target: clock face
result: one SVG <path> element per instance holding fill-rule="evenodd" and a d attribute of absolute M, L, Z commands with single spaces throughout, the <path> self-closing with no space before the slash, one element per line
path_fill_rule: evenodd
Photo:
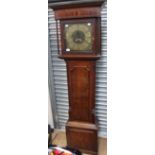
<path fill-rule="evenodd" d="M 92 23 L 77 23 L 73 24 L 65 24 L 65 34 L 66 48 L 66 52 L 72 51 L 73 52 L 92 51 L 92 44 L 93 40 L 92 35 Z"/>

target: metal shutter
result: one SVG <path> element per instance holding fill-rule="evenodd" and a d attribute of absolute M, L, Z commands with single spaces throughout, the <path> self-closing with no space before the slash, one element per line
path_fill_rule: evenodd
<path fill-rule="evenodd" d="M 57 40 L 56 29 L 56 23 L 54 19 L 54 13 L 52 9 L 49 9 L 49 13 L 48 17 L 49 21 L 49 43 L 50 47 L 49 56 L 50 57 L 49 62 L 49 85 L 51 88 L 51 96 L 54 96 L 54 100 L 52 100 L 52 107 L 54 108 L 53 113 L 54 111 L 54 121 L 57 128 L 64 128 L 67 120 L 68 118 L 68 95 L 66 65 L 64 61 L 58 58 Z M 101 58 L 97 61 L 96 70 L 96 77 L 97 75 L 96 82 L 96 114 L 98 119 L 99 125 L 99 131 L 100 135 L 106 136 L 107 132 L 107 41 L 106 43 L 107 37 L 107 7 L 106 2 L 103 6 L 101 14 L 102 40 L 102 54 Z"/>

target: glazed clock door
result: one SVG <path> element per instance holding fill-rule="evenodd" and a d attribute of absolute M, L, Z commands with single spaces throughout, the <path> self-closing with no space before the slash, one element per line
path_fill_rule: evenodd
<path fill-rule="evenodd" d="M 90 23 L 78 23 L 76 24 L 65 24 L 65 33 L 66 47 L 66 51 L 74 51 L 72 52 L 78 51 L 76 52 L 85 51 L 91 51 L 92 49 L 92 39 L 93 41 L 92 34 L 92 24 Z"/>
<path fill-rule="evenodd" d="M 95 43 L 94 39 L 95 40 L 94 36 L 96 35 L 96 24 L 95 19 L 89 19 L 85 20 L 81 19 L 77 19 L 73 20 L 68 20 L 62 21 L 60 22 L 61 26 L 62 33 L 61 40 L 63 53 L 66 54 L 70 53 L 71 54 L 78 54 L 76 53 L 82 54 L 93 53 L 95 50 L 96 52 Z"/>

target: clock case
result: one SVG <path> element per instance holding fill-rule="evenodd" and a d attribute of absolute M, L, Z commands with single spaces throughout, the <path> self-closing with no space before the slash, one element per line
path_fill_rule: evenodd
<path fill-rule="evenodd" d="M 95 115 L 95 97 L 96 75 L 96 60 L 100 58 L 101 52 L 101 21 L 100 23 L 101 17 L 100 13 L 101 11 L 101 6 L 104 1 L 102 0 L 93 0 L 89 1 L 83 0 L 84 1 L 76 0 L 74 1 L 70 1 L 49 3 L 49 7 L 53 8 L 55 13 L 55 18 L 57 22 L 58 47 L 59 51 L 59 57 L 65 60 L 67 68 L 68 91 L 69 97 L 69 117 L 68 121 L 66 125 L 66 129 L 67 145 L 74 148 L 80 149 L 83 153 L 97 154 L 98 150 L 98 136 L 97 138 L 98 128 L 97 123 Z M 64 34 L 64 24 L 71 23 L 82 23 L 85 22 L 89 22 L 93 23 L 93 34 L 94 41 L 93 39 L 92 51 L 88 51 L 72 52 L 74 51 L 66 52 L 65 50 L 66 48 Z"/>

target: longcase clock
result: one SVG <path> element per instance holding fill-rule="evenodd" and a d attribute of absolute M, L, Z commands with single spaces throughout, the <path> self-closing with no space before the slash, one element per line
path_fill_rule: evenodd
<path fill-rule="evenodd" d="M 101 25 L 100 18 L 101 6 L 104 0 L 90 0 L 92 1 L 84 0 L 75 0 L 73 1 L 49 1 L 49 6 L 54 10 L 55 14 L 55 18 L 57 22 L 58 45 L 59 51 L 59 57 L 65 60 L 67 67 L 68 90 L 69 98 L 69 117 L 68 121 L 66 125 L 66 129 L 67 145 L 74 148 L 80 149 L 81 151 L 86 153 L 97 154 L 97 149 L 98 145 L 97 134 L 98 129 L 95 114 L 95 99 L 96 71 L 95 73 L 96 65 L 96 60 L 100 58 L 101 50 L 101 33 L 100 29 Z"/>

